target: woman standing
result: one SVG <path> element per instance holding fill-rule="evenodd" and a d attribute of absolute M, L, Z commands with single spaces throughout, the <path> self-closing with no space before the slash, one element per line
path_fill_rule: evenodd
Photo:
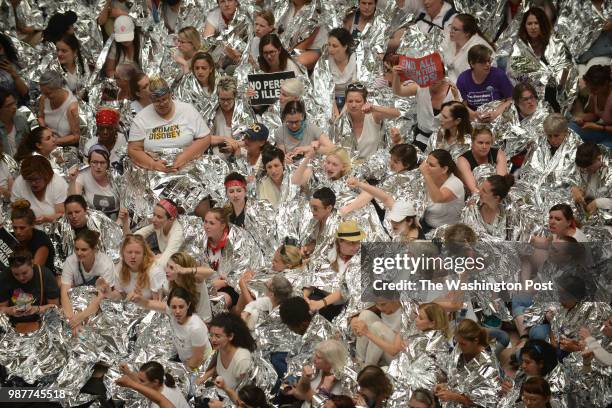
<path fill-rule="evenodd" d="M 80 138 L 80 123 L 78 106 L 78 102 L 76 98 L 70 90 L 64 88 L 65 82 L 61 74 L 55 71 L 47 71 L 41 75 L 39 82 L 40 88 L 42 94 L 39 100 L 38 119 L 39 126 L 47 127 L 53 131 L 57 145 L 65 145 L 69 146 L 78 145 Z"/>
<path fill-rule="evenodd" d="M 218 376 L 222 377 L 226 385 L 229 389 L 236 390 L 236 388 L 249 372 L 253 363 L 251 353 L 256 349 L 256 343 L 250 333 L 249 329 L 240 317 L 227 313 L 223 313 L 214 317 L 210 324 L 210 333 L 212 346 L 216 353 L 216 357 L 213 361 L 213 365 L 209 367 L 205 374 L 197 379 L 197 384 L 202 384 L 208 379 Z"/>
<path fill-rule="evenodd" d="M 158 300 L 165 282 L 165 276 L 163 270 L 156 265 L 154 255 L 142 237 L 138 235 L 128 234 L 125 237 L 121 246 L 121 261 L 117 266 L 115 270 L 115 288 L 119 293 L 112 297 L 126 298 L 128 300 L 136 300 L 140 298 Z"/>
<path fill-rule="evenodd" d="M 153 242 L 149 246 L 154 252 L 158 252 L 157 262 L 161 265 L 166 265 L 172 254 L 178 252 L 184 241 L 184 232 L 181 224 L 176 218 L 184 212 L 175 202 L 169 199 L 162 199 L 154 207 L 153 212 L 152 223 L 136 231 L 135 234 L 143 237 L 148 242 Z"/>
<path fill-rule="evenodd" d="M 362 159 L 367 159 L 383 145 L 383 119 L 394 118 L 399 117 L 400 113 L 395 107 L 385 107 L 371 104 L 367 102 L 368 91 L 362 83 L 350 83 L 346 89 L 346 95 L 345 108 L 352 131 L 350 143 L 358 153 L 358 157 Z"/>
<path fill-rule="evenodd" d="M 118 193 L 111 184 L 109 175 L 110 161 L 110 153 L 103 145 L 94 145 L 89 148 L 88 157 L 89 167 L 76 175 L 71 173 L 71 181 L 69 187 L 68 193 L 83 195 L 88 203 L 89 207 L 103 212 L 110 218 L 116 220 L 119 210 L 119 197 Z"/>
<path fill-rule="evenodd" d="M 35 223 L 40 224 L 55 221 L 65 213 L 64 202 L 66 198 L 67 184 L 62 177 L 54 173 L 50 163 L 47 159 L 42 156 L 31 156 L 25 158 L 21 163 L 21 175 L 15 180 L 11 195 L 11 202 L 15 202 L 19 199 L 24 199 L 29 202 L 33 211 L 36 216 Z"/>
<path fill-rule="evenodd" d="M 494 140 L 492 131 L 488 128 L 479 128 L 474 131 L 472 138 L 471 149 L 460 156 L 457 160 L 457 165 L 465 185 L 472 194 L 478 192 L 478 187 L 473 172 L 474 169 L 480 165 L 489 164 L 495 167 L 497 175 L 505 176 L 508 172 L 506 155 L 501 148 L 495 148 L 491 147 Z"/>
<path fill-rule="evenodd" d="M 419 167 L 423 177 L 427 193 L 427 199 L 428 203 L 423 217 L 421 223 L 424 233 L 445 224 L 454 224 L 459 222 L 464 203 L 464 188 L 459 176 L 459 172 L 449 152 L 440 148 L 431 152 L 427 158 Z"/>
<path fill-rule="evenodd" d="M 448 150 L 452 154 L 453 158 L 458 157 L 469 145 L 471 140 L 472 126 L 470 122 L 469 110 L 460 102 L 456 101 L 449 101 L 441 105 L 440 122 L 440 130 L 429 138 L 426 153 L 438 149 Z"/>

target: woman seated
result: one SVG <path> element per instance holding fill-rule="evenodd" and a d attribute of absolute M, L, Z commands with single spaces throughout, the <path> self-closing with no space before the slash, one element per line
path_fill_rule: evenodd
<path fill-rule="evenodd" d="M 265 73 L 272 73 L 289 71 L 293 71 L 296 77 L 298 77 L 303 74 L 301 70 L 295 62 L 293 61 L 288 52 L 283 46 L 277 34 L 272 32 L 261 37 L 259 44 L 259 55 L 258 60 L 259 68 Z"/>
<path fill-rule="evenodd" d="M 387 406 L 387 401 L 393 393 L 393 385 L 387 374 L 380 368 L 374 365 L 368 365 L 361 370 L 357 376 L 357 383 L 359 386 L 359 391 L 356 398 L 357 403 L 361 406 L 375 407 L 374 408 Z"/>
<path fill-rule="evenodd" d="M 495 47 L 486 37 L 479 28 L 476 18 L 470 14 L 456 14 L 450 26 L 450 30 L 445 32 L 445 36 L 442 46 L 442 57 L 445 63 L 449 68 L 448 73 L 448 77 L 453 83 L 457 82 L 458 77 L 465 71 L 470 69 L 470 65 L 468 62 L 468 52 L 474 45 L 481 45 L 494 51 Z"/>
<path fill-rule="evenodd" d="M 315 394 L 328 395 L 342 393 L 342 385 L 339 379 L 335 375 L 343 372 L 348 359 L 348 352 L 343 344 L 337 340 L 326 340 L 321 342 L 316 346 L 313 361 L 313 365 L 305 365 L 302 371 L 302 375 L 295 386 L 286 387 L 283 392 L 309 404 L 311 403 Z M 302 404 L 302 406 L 311 406 Z"/>
<path fill-rule="evenodd" d="M 479 195 L 479 199 L 477 203 L 471 203 L 462 211 L 462 222 L 473 227 L 476 232 L 483 232 L 491 236 L 504 240 L 510 239 L 506 212 L 505 208 L 502 204 L 514 182 L 514 177 L 508 174 L 503 176 L 499 175 L 494 175 L 490 176 L 480 184 L 478 189 Z"/>
<path fill-rule="evenodd" d="M 30 251 L 32 255 L 33 263 L 37 265 L 43 265 L 52 272 L 55 272 L 55 253 L 54 246 L 46 233 L 39 229 L 35 228 L 35 215 L 30 207 L 30 203 L 26 200 L 22 199 L 18 199 L 11 204 L 11 221 L 13 229 L 13 233 L 19 244 Z"/>
<path fill-rule="evenodd" d="M 437 398 L 444 403 L 449 402 L 466 406 L 473 405 L 479 405 L 479 399 L 484 397 L 489 401 L 494 402 L 498 400 L 497 393 L 501 384 L 496 366 L 491 363 L 495 360 L 488 349 L 489 344 L 487 331 L 471 319 L 465 319 L 460 322 L 456 330 L 455 336 L 457 341 L 453 354 L 457 356 L 450 370 L 447 384 L 438 383 L 433 390 Z M 486 370 L 492 374 L 487 377 L 482 377 L 466 383 L 460 384 L 456 381 L 461 381 L 473 372 L 473 369 L 482 370 Z M 460 387 L 462 392 L 456 391 Z"/>
<path fill-rule="evenodd" d="M 53 132 L 56 144 L 62 146 L 74 146 L 78 145 L 80 138 L 80 123 L 78 102 L 76 98 L 69 89 L 65 89 L 65 82 L 63 77 L 59 72 L 50 70 L 43 73 L 40 78 L 39 83 L 41 94 L 38 104 L 38 122 L 40 126 L 47 127 Z"/>
<path fill-rule="evenodd" d="M 256 343 L 250 333 L 249 329 L 239 316 L 228 313 L 222 313 L 214 317 L 209 325 L 212 346 L 216 353 L 216 356 L 204 375 L 198 378 L 196 383 L 201 384 L 212 378 L 219 376 L 223 378 L 225 384 L 229 389 L 236 390 L 237 386 L 242 382 L 249 373 L 252 368 L 253 363 L 251 353 L 255 351 Z"/>
<path fill-rule="evenodd" d="M 282 272 L 289 269 L 301 268 L 303 265 L 303 258 L 296 240 L 286 239 L 286 242 L 279 247 L 274 253 L 271 269 L 275 272 Z"/>
<path fill-rule="evenodd" d="M 328 180 L 319 180 L 323 182 L 333 182 L 341 179 L 350 173 L 352 165 L 350 158 L 346 150 L 342 148 L 336 148 L 326 155 L 323 167 L 323 176 Z M 304 186 L 311 181 L 313 174 L 313 168 L 308 166 L 315 155 L 315 150 L 312 146 L 306 153 L 292 177 L 291 183 L 301 186 Z"/>
<path fill-rule="evenodd" d="M 492 50 L 484 45 L 476 45 L 468 50 L 468 60 L 470 68 L 459 75 L 456 83 L 466 106 L 470 109 L 470 119 L 483 122 L 492 122 L 508 108 L 512 102 L 512 85 L 506 74 L 502 69 L 491 66 Z M 494 101 L 501 101 L 501 103 L 493 112 L 476 112 L 479 107 L 485 104 Z"/>
<path fill-rule="evenodd" d="M 94 145 L 89 148 L 88 155 L 88 159 L 89 167 L 81 172 L 71 174 L 71 180 L 68 191 L 69 194 L 83 195 L 88 203 L 88 206 L 102 212 L 110 218 L 116 220 L 119 212 L 119 197 L 118 192 L 111 183 L 109 172 L 110 164 L 110 152 L 102 145 Z"/>
<path fill-rule="evenodd" d="M 33 211 L 36 216 L 35 223 L 39 224 L 53 222 L 62 216 L 65 210 L 64 203 L 68 186 L 62 177 L 54 173 L 50 163 L 47 159 L 42 156 L 31 156 L 25 158 L 21 163 L 21 175 L 15 180 L 11 195 L 11 203 L 19 199 L 24 199 L 29 202 Z"/>
<path fill-rule="evenodd" d="M 17 51 L 10 37 L 0 32 L 0 50 L 4 58 L 0 59 L 0 89 L 9 92 L 19 102 L 27 100 L 29 89 L 26 83 L 19 73 L 19 68 L 21 68 Z"/>
<path fill-rule="evenodd" d="M 233 133 L 232 129 L 233 125 L 233 117 L 235 106 L 237 91 L 237 82 L 235 78 L 227 76 L 222 76 L 218 81 L 216 90 L 217 94 L 218 106 L 215 113 L 212 131 L 213 134 L 224 137 L 231 137 Z"/>
<path fill-rule="evenodd" d="M 112 297 L 117 299 L 124 298 L 130 301 L 142 299 L 147 299 L 160 300 L 161 292 L 166 281 L 164 272 L 155 261 L 154 254 L 141 235 L 127 234 L 124 239 L 121 246 L 121 262 L 115 267 L 114 290 Z"/>
<path fill-rule="evenodd" d="M 190 64 L 189 65 L 191 72 L 196 79 L 204 96 L 208 96 L 209 98 L 214 95 L 216 83 L 216 71 L 214 62 L 212 56 L 206 52 L 198 51 L 192 56 Z"/>
<path fill-rule="evenodd" d="M 595 143 L 600 143 L 612 148 L 612 87 L 611 70 L 610 66 L 597 65 L 591 67 L 583 77 L 584 81 L 589 93 L 588 108 L 582 113 L 575 115 L 575 120 L 569 127 L 577 132 L 584 141 L 589 141 Z"/>
<path fill-rule="evenodd" d="M 550 386 L 546 380 L 540 377 L 533 377 L 526 380 L 521 387 L 520 393 L 522 404 L 525 408 L 547 408 L 552 406 L 550 402 L 552 394 Z"/>
<path fill-rule="evenodd" d="M 192 105 L 173 99 L 173 95 L 166 81 L 160 77 L 155 77 L 151 79 L 149 87 L 152 95 L 152 104 L 137 114 L 131 126 L 128 144 L 128 154 L 136 165 L 143 168 L 162 172 L 174 172 L 182 168 L 205 152 L 211 144 L 210 131 L 202 117 Z M 164 160 L 158 160 L 146 152 L 158 152 L 166 148 L 183 149 L 181 153 L 176 156 L 173 163 L 168 163 Z"/>
<path fill-rule="evenodd" d="M 460 215 L 464 205 L 464 188 L 459 176 L 460 176 L 458 169 L 449 152 L 445 150 L 438 149 L 431 152 L 427 158 L 419 167 L 423 176 L 427 194 L 427 203 L 423 217 L 420 223 L 425 234 L 431 230 L 445 224 L 456 224 L 460 219 Z"/>
<path fill-rule="evenodd" d="M 73 94 L 81 96 L 85 93 L 88 79 L 89 69 L 81 53 L 81 47 L 79 41 L 74 34 L 63 34 L 55 43 L 57 58 L 63 71 L 67 87 Z"/>
<path fill-rule="evenodd" d="M 155 206 L 153 210 L 152 223 L 136 231 L 135 234 L 144 237 L 152 251 L 158 254 L 156 257 L 157 261 L 160 265 L 165 265 L 173 254 L 179 251 L 184 241 L 184 234 L 182 224 L 177 220 L 178 216 L 184 213 L 183 209 L 177 206 L 175 202 L 169 199 L 161 199 Z"/>
<path fill-rule="evenodd" d="M 138 113 L 145 107 L 151 104 L 151 95 L 149 89 L 149 76 L 142 72 L 137 72 L 129 78 L 129 85 L 130 93 L 132 101 L 130 105 L 132 112 L 134 116 Z"/>
<path fill-rule="evenodd" d="M 358 40 L 366 30 L 366 27 L 373 22 L 376 11 L 377 4 L 377 0 L 360 0 L 358 4 L 358 8 L 347 15 L 344 20 L 344 28 L 354 39 Z M 329 35 L 331 36 L 331 31 Z"/>
<path fill-rule="evenodd" d="M 208 290 L 207 279 L 211 277 L 214 272 L 211 268 L 203 266 L 198 266 L 194 258 L 186 252 L 177 252 L 172 255 L 165 266 L 165 270 L 170 292 L 178 288 L 182 288 L 189 294 L 191 302 L 194 304 L 194 312 L 204 322 L 209 322 L 212 317 L 212 314 Z M 151 309 L 164 312 L 167 308 L 166 302 L 155 300 L 139 299 L 141 306 Z"/>
<path fill-rule="evenodd" d="M 453 101 L 459 101 L 461 98 L 459 92 L 453 82 L 445 78 L 434 82 L 428 87 L 423 88 L 413 81 L 400 82 L 400 74 L 404 69 L 400 65 L 395 65 L 392 69 L 392 82 L 393 92 L 397 95 L 405 97 L 415 96 L 417 111 L 417 123 L 413 128 L 413 132 L 414 140 L 411 142 L 422 151 L 425 151 L 429 143 L 430 138 L 434 133 L 435 129 L 442 125 L 443 120 L 448 125 L 449 112 L 447 111 L 445 116 L 442 112 L 445 106 L 454 106 L 449 104 Z M 457 119 L 458 112 L 457 115 L 453 115 L 453 119 Z M 469 124 L 469 118 L 464 123 Z M 456 130 L 456 124 L 453 130 Z"/>
<path fill-rule="evenodd" d="M 277 129 L 275 135 L 276 146 L 284 152 L 290 158 L 303 153 L 308 149 L 313 141 L 318 141 L 321 147 L 325 152 L 330 150 L 334 147 L 328 136 L 317 126 L 307 120 L 305 106 L 302 101 L 291 101 L 286 104 L 283 109 L 281 115 L 283 126 Z"/>
<path fill-rule="evenodd" d="M 51 157 L 51 152 L 56 149 L 57 145 L 56 146 L 55 138 L 51 129 L 37 125 L 30 133 L 24 135 L 20 142 L 15 155 L 15 161 L 20 162 L 27 157 L 34 155 L 39 155 L 44 157 L 49 160 L 53 160 Z"/>
<path fill-rule="evenodd" d="M 98 278 L 104 281 L 98 284 L 99 287 L 107 286 L 111 287 L 114 286 L 114 265 L 110 257 L 104 253 L 98 250 L 99 233 L 89 230 L 84 230 L 77 234 L 74 243 L 75 249 L 74 253 L 67 257 L 62 268 L 61 281 L 61 302 L 64 313 L 74 331 L 79 330 L 82 322 L 89 316 L 97 311 L 101 300 L 103 299 L 103 293 L 96 297 L 85 310 L 75 313 L 74 309 L 69 296 L 69 292 L 71 288 L 85 285 L 90 286 L 97 285 Z"/>
<path fill-rule="evenodd" d="M 495 148 L 491 147 L 494 141 L 493 133 L 489 128 L 483 127 L 474 130 L 472 138 L 471 149 L 460 156 L 457 160 L 457 166 L 465 185 L 472 194 L 478 192 L 477 182 L 472 171 L 478 166 L 488 164 L 495 167 L 497 175 L 505 176 L 508 172 L 507 161 L 504 151 L 500 148 Z"/>
<path fill-rule="evenodd" d="M 253 65 L 258 59 L 260 55 L 259 44 L 262 37 L 274 31 L 275 20 L 273 12 L 270 10 L 262 10 L 255 13 L 254 24 L 254 35 L 250 43 L 249 50 L 249 59 Z"/>
<path fill-rule="evenodd" d="M 217 7 L 209 11 L 207 15 L 203 33 L 204 38 L 207 38 L 223 32 L 231 22 L 236 12 L 239 5 L 236 0 L 217 0 L 218 7 Z"/>
<path fill-rule="evenodd" d="M 114 20 L 114 41 L 109 50 L 104 66 L 104 73 L 109 79 L 114 77 L 117 66 L 124 63 L 132 64 L 136 67 L 142 67 L 141 54 L 141 44 L 142 40 L 141 29 L 139 26 L 135 26 L 134 21 L 127 15 L 121 15 Z"/>
<path fill-rule="evenodd" d="M 8 90 L 0 88 L 0 139 L 2 140 L 4 153 L 12 157 L 16 154 L 18 146 L 23 139 L 30 134 L 30 125 L 25 114 L 17 110 L 17 100 Z"/>
<path fill-rule="evenodd" d="M 532 117 L 532 116 L 538 109 L 538 94 L 535 88 L 528 82 L 520 82 L 514 86 L 512 98 L 518 113 L 519 119 L 522 122 Z"/>
<path fill-rule="evenodd" d="M 553 234 L 553 239 L 558 239 L 561 237 L 565 236 L 574 238 L 577 242 L 588 242 L 589 240 L 582 230 L 578 228 L 577 221 L 574 216 L 572 208 L 568 204 L 562 203 L 564 204 L 556 204 L 550 208 L 548 222 L 549 231 Z"/>
<path fill-rule="evenodd" d="M 160 393 L 176 408 L 189 408 L 190 406 L 185 397 L 177 386 L 173 377 L 169 372 L 165 372 L 163 365 L 155 361 L 150 361 L 141 365 L 138 372 L 134 372 L 130 370 L 128 365 L 124 363 L 120 364 L 120 372 L 127 376 L 133 381 L 152 389 Z"/>
<path fill-rule="evenodd" d="M 190 371 L 198 369 L 208 357 L 212 351 L 206 324 L 194 313 L 195 309 L 195 301 L 191 299 L 189 292 L 182 288 L 178 287 L 171 291 L 168 296 L 166 312 L 171 315 L 170 322 L 172 329 L 174 344 L 178 354 L 178 358 L 185 366 Z"/>
<path fill-rule="evenodd" d="M 254 273 L 246 272 L 240 280 L 241 297 L 244 296 L 242 302 L 246 305 L 241 313 L 241 317 L 248 326 L 250 330 L 254 330 L 258 323 L 259 319 L 270 313 L 280 305 L 280 303 L 292 296 L 293 292 L 293 288 L 291 284 L 285 277 L 278 275 L 274 276 L 265 282 L 266 290 L 265 296 L 254 299 L 250 292 L 248 284 Z"/>
<path fill-rule="evenodd" d="M 366 159 L 376 152 L 379 148 L 383 147 L 383 120 L 386 119 L 399 117 L 400 113 L 395 107 L 387 107 L 375 105 L 367 102 L 368 91 L 362 83 L 352 83 L 347 86 L 345 96 L 345 110 L 350 124 L 351 134 L 344 136 L 349 138 L 349 140 L 340 141 L 340 145 L 350 148 L 358 153 L 358 157 L 362 159 Z"/>
<path fill-rule="evenodd" d="M 175 60 L 181 68 L 183 75 L 190 71 L 192 59 L 196 52 L 202 48 L 200 34 L 192 25 L 187 27 L 184 27 L 179 30 L 177 38 L 177 51 L 173 56 Z"/>
<path fill-rule="evenodd" d="M 346 87 L 357 80 L 357 73 L 356 56 L 353 51 L 354 41 L 349 31 L 343 28 L 335 28 L 329 32 L 327 47 L 329 68 L 331 72 L 334 86 L 334 94 L 333 117 L 337 117 L 343 109 L 345 103 Z M 369 2 L 374 0 L 361 0 L 360 5 L 365 2 Z"/>
<path fill-rule="evenodd" d="M 122 169 L 122 161 L 127 149 L 127 141 L 125 135 L 119 132 L 119 114 L 116 110 L 108 108 L 100 108 L 96 114 L 96 137 L 89 140 L 85 146 L 86 151 L 90 152 L 93 146 L 97 145 L 106 149 L 110 154 L 108 161 L 117 169 Z"/>
<path fill-rule="evenodd" d="M 13 249 L 13 253 L 8 257 L 8 267 L 0 276 L 0 312 L 7 314 L 11 323 L 19 333 L 25 333 L 33 331 L 40 327 L 40 317 L 47 309 L 58 307 L 60 295 L 56 280 L 52 272 L 43 266 L 33 264 L 32 253 L 23 246 L 18 246 Z"/>
<path fill-rule="evenodd" d="M 259 181 L 257 188 L 257 198 L 261 200 L 266 200 L 276 209 L 280 203 L 283 194 L 283 186 L 288 184 L 289 177 L 285 177 L 285 155 L 283 150 L 270 146 L 263 151 L 261 155 L 262 166 L 265 168 L 266 176 Z"/>

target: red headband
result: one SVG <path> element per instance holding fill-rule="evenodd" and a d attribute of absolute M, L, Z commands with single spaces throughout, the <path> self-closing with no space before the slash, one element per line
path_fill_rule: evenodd
<path fill-rule="evenodd" d="M 226 189 L 231 187 L 235 187 L 236 186 L 246 188 L 246 183 L 240 180 L 230 180 L 226 182 L 225 181 L 225 185 Z"/>
<path fill-rule="evenodd" d="M 173 218 L 176 218 L 178 214 L 178 211 L 176 207 L 169 201 L 165 199 L 161 199 L 163 200 L 160 200 L 159 205 L 166 210 L 169 215 Z"/>
<path fill-rule="evenodd" d="M 119 114 L 115 110 L 109 109 L 100 109 L 96 114 L 96 125 L 114 125 L 118 124 L 119 120 Z"/>

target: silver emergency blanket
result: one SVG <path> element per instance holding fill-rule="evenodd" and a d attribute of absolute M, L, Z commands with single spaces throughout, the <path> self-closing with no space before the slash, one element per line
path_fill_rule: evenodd
<path fill-rule="evenodd" d="M 521 178 L 528 183 L 535 185 L 539 185 L 545 183 L 550 186 L 555 186 L 558 188 L 567 188 L 575 183 L 578 176 L 578 169 L 575 164 L 576 150 L 581 141 L 580 137 L 569 128 L 567 135 L 564 141 L 556 151 L 554 155 L 551 155 L 551 147 L 547 140 L 546 135 L 542 134 L 539 137 L 529 148 L 522 167 L 521 168 Z"/>
<path fill-rule="evenodd" d="M 494 354 L 486 350 L 479 353 L 467 363 L 461 362 L 462 356 L 461 349 L 457 346 L 453 351 L 448 362 L 446 370 L 448 377 L 448 389 L 467 395 L 473 402 L 476 405 L 489 408 L 497 407 L 499 399 L 498 391 L 501 385 L 498 369 L 498 363 L 495 358 Z M 443 408 L 458 407 L 462 405 L 452 402 L 442 402 Z"/>
<path fill-rule="evenodd" d="M 478 234 L 480 238 L 487 241 L 508 240 L 511 236 L 512 227 L 509 223 L 510 217 L 507 217 L 507 213 L 512 207 L 508 201 L 503 201 L 500 205 L 500 212 L 491 224 L 485 222 L 480 212 L 480 205 L 479 197 L 475 197 L 468 201 L 462 212 L 461 218 L 461 222 L 469 226 Z"/>
<path fill-rule="evenodd" d="M 560 2 L 558 13 L 558 17 L 554 28 L 556 33 L 560 38 L 564 38 L 568 48 L 573 57 L 577 58 L 591 47 L 591 46 L 602 32 L 609 16 L 609 10 L 606 10 L 609 6 L 606 1 L 602 3 L 604 13 L 600 12 L 593 2 L 569 1 Z"/>
<path fill-rule="evenodd" d="M 88 229 L 100 233 L 100 239 L 98 245 L 98 249 L 109 256 L 114 262 L 118 262 L 120 258 L 120 246 L 122 241 L 123 235 L 122 227 L 101 212 L 96 210 L 89 209 L 87 212 L 87 220 L 86 224 Z M 56 253 L 55 262 L 57 271 L 62 270 L 63 262 L 74 250 L 74 246 L 75 232 L 66 216 L 62 216 L 51 227 L 50 237 L 54 245 Z"/>
<path fill-rule="evenodd" d="M 585 194 L 585 198 L 612 198 L 612 151 L 600 145 L 599 146 L 602 152 L 601 160 L 602 164 L 601 168 L 594 174 L 590 175 L 585 172 L 580 172 L 579 174 L 577 186 L 583 190 Z M 594 214 L 586 215 L 586 220 L 591 224 L 598 224 L 612 225 L 612 208 L 605 209 L 601 208 Z"/>
<path fill-rule="evenodd" d="M 434 131 L 429 138 L 425 153 L 429 154 L 432 151 L 438 149 L 443 149 L 449 151 L 454 160 L 456 161 L 458 157 L 470 149 L 471 145 L 471 135 L 464 135 L 464 142 L 460 143 L 458 139 L 451 144 L 444 138 L 443 130 L 439 129 L 438 131 Z"/>
<path fill-rule="evenodd" d="M 322 1 L 316 0 L 305 5 L 291 17 L 289 14 L 292 8 L 290 2 L 285 2 L 278 4 L 273 10 L 275 19 L 280 36 L 280 39 L 285 49 L 292 50 L 300 43 L 308 38 L 315 30 L 319 25 L 321 5 Z M 281 25 L 286 19 L 287 27 Z"/>
<path fill-rule="evenodd" d="M 178 100 L 192 104 L 209 125 L 213 120 L 218 106 L 218 99 L 216 89 L 211 93 L 201 85 L 193 73 L 189 72 L 182 77 L 174 89 L 174 94 Z"/>
<path fill-rule="evenodd" d="M 476 18 L 479 24 L 479 27 L 489 40 L 493 40 L 500 28 L 505 18 L 505 9 L 507 2 L 504 0 L 455 0 L 454 2 L 456 10 L 460 13 L 465 13 L 470 14 Z"/>
<path fill-rule="evenodd" d="M 562 364 L 557 364 L 557 366 L 543 378 L 549 383 L 552 395 L 550 404 L 556 408 L 567 408 L 566 384 L 567 380 Z M 501 398 L 499 405 L 502 408 L 510 408 L 516 406 L 516 402 L 520 400 L 520 396 L 521 386 L 527 378 L 526 374 L 520 369 L 516 374 L 512 382 L 513 386 L 508 393 Z M 509 380 L 506 377 L 504 381 Z"/>
<path fill-rule="evenodd" d="M 565 42 L 553 34 L 550 39 L 542 59 L 538 58 L 528 44 L 519 39 L 514 45 L 508 64 L 508 76 L 518 82 L 530 82 L 535 86 L 539 95 L 543 95 L 546 87 L 556 89 L 556 99 L 563 111 L 568 110 L 576 96 L 577 69 L 571 58 Z"/>

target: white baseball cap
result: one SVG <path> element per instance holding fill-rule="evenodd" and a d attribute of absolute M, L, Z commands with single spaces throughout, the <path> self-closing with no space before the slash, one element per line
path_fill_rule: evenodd
<path fill-rule="evenodd" d="M 411 203 L 404 201 L 396 201 L 391 210 L 386 217 L 391 221 L 396 222 L 401 222 L 407 217 L 414 216 L 416 215 L 416 211 L 414 207 Z"/>
<path fill-rule="evenodd" d="M 134 32 L 135 28 L 134 23 L 129 16 L 122 15 L 116 18 L 114 22 L 114 26 L 115 42 L 126 42 L 134 40 Z"/>

